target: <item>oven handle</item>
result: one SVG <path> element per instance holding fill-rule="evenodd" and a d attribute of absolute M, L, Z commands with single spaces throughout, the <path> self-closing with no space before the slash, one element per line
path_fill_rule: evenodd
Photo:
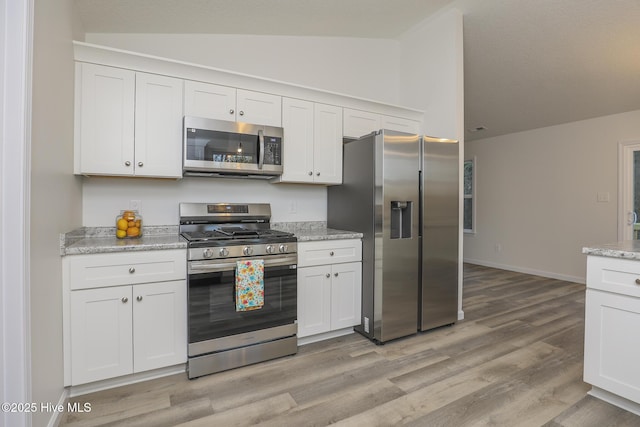
<path fill-rule="evenodd" d="M 188 274 L 192 273 L 196 274 L 201 273 L 235 270 L 237 265 L 237 261 L 230 262 L 226 260 L 222 262 L 214 261 L 192 261 L 188 263 Z M 284 266 L 288 265 L 297 268 L 297 256 L 286 256 L 284 257 L 280 257 L 269 259 L 270 258 L 264 259 L 264 267 Z"/>
<path fill-rule="evenodd" d="M 259 154 L 258 169 L 263 169 L 264 159 L 264 152 L 265 148 L 264 141 L 264 134 L 262 129 L 261 128 L 258 132 L 259 148 Z"/>

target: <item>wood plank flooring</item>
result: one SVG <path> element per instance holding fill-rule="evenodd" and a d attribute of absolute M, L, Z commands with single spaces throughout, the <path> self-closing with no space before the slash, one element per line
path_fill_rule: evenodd
<path fill-rule="evenodd" d="M 465 265 L 463 305 L 465 320 L 452 325 L 378 346 L 357 334 L 300 347 L 297 355 L 190 380 L 183 374 L 77 397 L 71 401 L 91 404 L 91 412 L 64 415 L 61 426 L 189 426 L 323 426 L 334 423 L 340 426 L 533 426 L 566 427 L 640 426 L 640 417 L 586 395 L 590 387 L 582 382 L 585 286 L 578 284 L 473 265 Z"/>

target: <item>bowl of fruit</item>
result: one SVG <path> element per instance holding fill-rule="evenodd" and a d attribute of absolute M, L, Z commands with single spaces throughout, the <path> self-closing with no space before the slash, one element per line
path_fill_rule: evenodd
<path fill-rule="evenodd" d="M 137 238 L 142 236 L 142 217 L 134 210 L 123 210 L 116 218 L 116 237 L 120 239 L 129 238 Z"/>

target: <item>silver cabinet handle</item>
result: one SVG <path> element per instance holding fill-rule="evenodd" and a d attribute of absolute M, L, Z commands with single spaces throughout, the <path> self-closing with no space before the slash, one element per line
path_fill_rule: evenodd
<path fill-rule="evenodd" d="M 141 167 L 143 166 L 143 162 L 138 162 L 138 166 Z"/>
<path fill-rule="evenodd" d="M 229 114 L 234 114 L 235 113 L 234 109 L 230 109 L 229 112 Z"/>
<path fill-rule="evenodd" d="M 332 251 L 328 254 L 331 256 L 334 256 L 334 251 Z"/>
<path fill-rule="evenodd" d="M 131 166 L 131 162 L 130 161 L 126 161 L 125 164 L 125 166 Z"/>
<path fill-rule="evenodd" d="M 128 302 L 128 298 L 126 297 L 124 297 L 121 299 L 122 303 L 126 303 Z"/>
<path fill-rule="evenodd" d="M 135 269 L 134 267 L 130 267 L 129 270 L 128 270 L 130 274 L 131 274 L 135 273 Z"/>
<path fill-rule="evenodd" d="M 328 278 L 330 278 L 330 273 L 327 273 L 326 276 Z"/>
<path fill-rule="evenodd" d="M 136 300 L 140 302 L 140 300 L 141 302 L 143 298 L 142 296 L 138 296 L 137 295 Z"/>
<path fill-rule="evenodd" d="M 333 274 L 335 275 L 333 276 L 338 277 L 339 273 L 337 272 Z"/>
<path fill-rule="evenodd" d="M 639 278 L 635 280 L 635 283 L 638 285 L 640 285 L 640 278 Z"/>
<path fill-rule="evenodd" d="M 241 110 L 239 113 L 240 116 L 243 116 L 244 115 L 244 111 Z"/>

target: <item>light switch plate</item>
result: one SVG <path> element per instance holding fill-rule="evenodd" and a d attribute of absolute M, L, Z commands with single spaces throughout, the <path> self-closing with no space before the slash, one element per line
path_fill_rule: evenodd
<path fill-rule="evenodd" d="M 610 200 L 610 196 L 609 192 L 598 192 L 597 195 L 597 202 L 609 202 Z"/>

